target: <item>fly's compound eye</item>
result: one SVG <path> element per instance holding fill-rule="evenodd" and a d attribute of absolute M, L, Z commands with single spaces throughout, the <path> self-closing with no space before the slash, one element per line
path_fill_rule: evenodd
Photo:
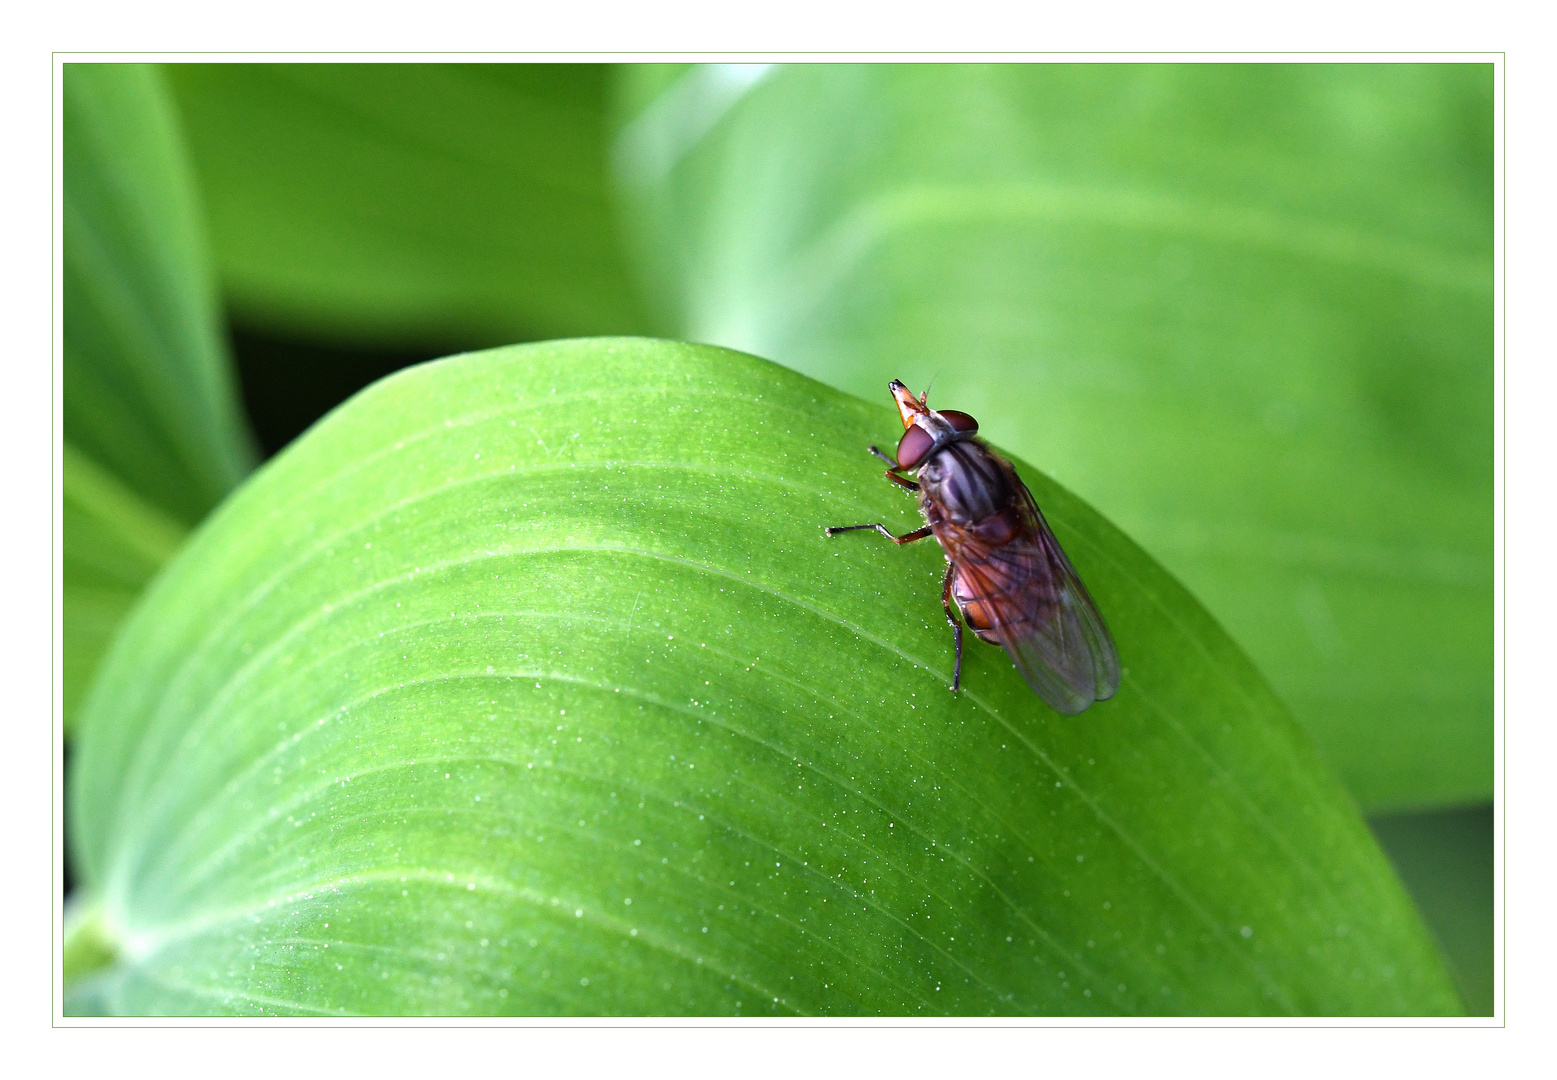
<path fill-rule="evenodd" d="M 917 467 L 934 442 L 933 436 L 923 428 L 916 425 L 907 430 L 899 442 L 896 455 L 899 468 L 910 469 Z"/>
<path fill-rule="evenodd" d="M 938 410 L 941 416 L 959 433 L 968 433 L 977 432 L 979 425 L 975 418 L 964 412 L 953 410 Z"/>

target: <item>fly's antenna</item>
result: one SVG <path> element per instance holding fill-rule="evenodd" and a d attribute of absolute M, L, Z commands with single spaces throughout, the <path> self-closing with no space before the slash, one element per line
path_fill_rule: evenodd
<path fill-rule="evenodd" d="M 938 371 L 932 378 L 930 382 L 920 396 L 920 403 L 927 406 L 927 398 L 929 390 L 933 388 L 935 382 L 938 378 Z"/>

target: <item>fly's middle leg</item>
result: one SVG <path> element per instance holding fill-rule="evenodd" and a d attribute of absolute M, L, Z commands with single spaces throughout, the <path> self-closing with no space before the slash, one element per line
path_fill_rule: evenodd
<path fill-rule="evenodd" d="M 952 591 L 955 574 L 955 566 L 948 564 L 943 586 L 942 601 L 946 617 L 954 631 L 954 643 L 955 655 L 953 683 L 951 689 L 955 693 L 960 689 L 960 670 L 962 658 L 962 648 L 963 628 L 961 622 L 954 616 L 951 605 Z"/>

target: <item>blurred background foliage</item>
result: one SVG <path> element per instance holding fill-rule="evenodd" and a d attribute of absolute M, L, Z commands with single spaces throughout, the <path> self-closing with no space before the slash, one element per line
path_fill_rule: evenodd
<path fill-rule="evenodd" d="M 140 590 L 194 526 L 254 465 L 255 451 L 238 399 L 203 218 L 179 118 L 158 73 L 146 67 L 75 66 L 64 115 L 64 167 L 71 179 L 64 196 L 63 302 L 69 314 L 64 347 L 63 433 L 65 650 L 64 705 L 68 730 L 97 663 Z"/>
<path fill-rule="evenodd" d="M 629 71 L 617 163 L 657 299 L 681 335 L 766 355 L 864 397 L 895 375 L 973 412 L 1000 440 L 1100 507 L 1184 580 L 1250 652 L 1368 809 L 1483 800 L 1491 794 L 1492 429 L 1491 84 L 1488 69 L 1409 66 L 1043 65 L 822 67 Z"/>
<path fill-rule="evenodd" d="M 67 709 L 134 593 L 200 517 L 251 465 L 250 436 L 236 413 L 212 280 L 218 278 L 245 402 L 263 453 L 272 453 L 357 387 L 405 364 L 465 348 L 565 336 L 645 332 L 745 349 L 872 400 L 897 376 L 979 416 L 987 432 L 1098 507 L 1187 584 L 1254 659 L 1362 805 L 1444 948 L 1471 1013 L 1492 1010 L 1492 67 L 1484 65 L 1108 65 L 922 66 L 248 65 L 178 65 L 134 76 L 140 103 L 108 95 L 67 117 L 67 172 L 72 139 L 130 137 L 114 108 L 143 108 L 159 118 L 152 142 L 123 149 L 166 202 L 112 208 L 127 233 L 148 215 L 185 222 L 152 267 L 115 257 L 115 237 L 89 235 L 66 199 L 66 304 L 84 347 L 66 350 Z M 145 425 L 121 431 L 79 419 L 117 395 Z M 109 204 L 132 187 L 106 175 L 87 188 Z"/>

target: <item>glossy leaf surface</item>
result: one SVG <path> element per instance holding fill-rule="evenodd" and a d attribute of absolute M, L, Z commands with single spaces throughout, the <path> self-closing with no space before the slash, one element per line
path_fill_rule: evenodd
<path fill-rule="evenodd" d="M 411 369 L 360 394 L 265 467 L 194 535 L 128 624 L 88 704 L 70 793 L 83 879 L 120 964 L 75 986 L 71 1007 L 143 1013 L 1010 1014 L 1444 1013 L 1458 1008 L 1444 971 L 1399 885 L 1346 796 L 1242 653 L 1178 584 L 1097 513 L 1021 461 L 1017 465 L 1108 620 L 1127 673 L 1117 697 L 1073 718 L 1046 709 L 997 648 L 970 646 L 961 696 L 950 694 L 951 640 L 939 608 L 940 552 L 859 533 L 826 539 L 823 525 L 875 520 L 910 528 L 915 508 L 863 451 L 902 430 L 884 392 L 867 404 L 753 357 L 703 346 L 611 338 L 498 349 Z"/>
<path fill-rule="evenodd" d="M 855 394 L 874 396 L 894 376 L 976 416 L 1011 447 L 1093 502 L 1181 578 L 1251 654 L 1366 807 L 1425 806 L 1489 798 L 1492 790 L 1492 67 L 1485 65 L 1038 65 L 625 68 L 619 174 L 637 217 L 646 276 L 676 336 L 753 351 Z"/>

